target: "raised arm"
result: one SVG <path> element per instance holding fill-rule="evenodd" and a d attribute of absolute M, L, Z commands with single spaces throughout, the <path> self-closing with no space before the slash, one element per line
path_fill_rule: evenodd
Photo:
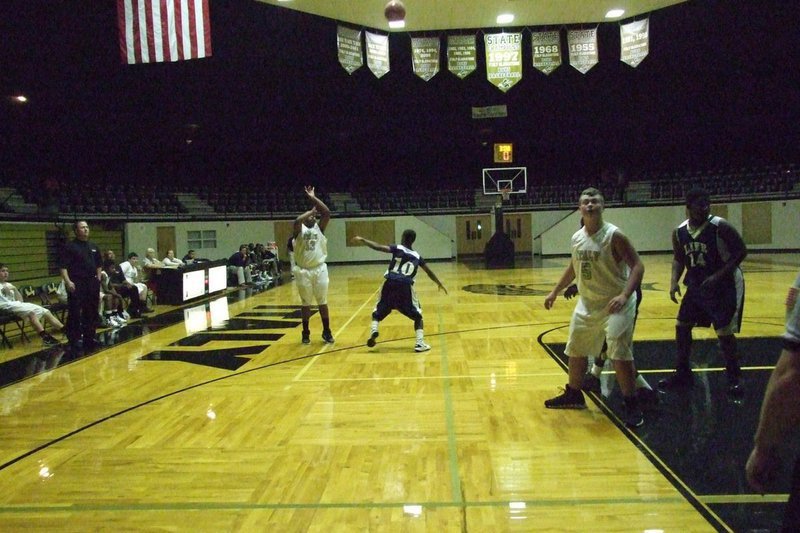
<path fill-rule="evenodd" d="M 315 188 L 312 186 L 306 186 L 305 191 L 310 200 L 314 203 L 315 208 L 320 217 L 319 223 L 320 230 L 324 232 L 331 217 L 331 212 L 324 202 L 315 195 Z"/>
<path fill-rule="evenodd" d="M 371 248 L 377 251 L 391 253 L 390 247 L 386 245 L 382 245 L 357 235 L 351 239 L 351 242 L 355 244 L 362 243 Z"/>

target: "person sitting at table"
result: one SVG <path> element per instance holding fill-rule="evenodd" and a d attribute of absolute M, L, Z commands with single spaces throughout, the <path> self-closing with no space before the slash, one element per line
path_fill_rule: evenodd
<path fill-rule="evenodd" d="M 170 268 L 174 268 L 179 267 L 184 265 L 183 261 L 175 257 L 174 250 L 169 249 L 166 256 L 162 261 L 164 267 Z"/>

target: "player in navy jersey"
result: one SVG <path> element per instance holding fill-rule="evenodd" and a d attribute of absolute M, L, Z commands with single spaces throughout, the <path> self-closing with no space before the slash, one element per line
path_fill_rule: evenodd
<path fill-rule="evenodd" d="M 729 393 L 736 395 L 741 393 L 740 378 L 741 372 L 737 358 L 735 333 L 740 331 L 744 297 L 744 280 L 739 266 L 747 254 L 746 246 L 738 231 L 724 219 L 710 214 L 710 196 L 704 189 L 694 188 L 687 193 L 686 201 L 689 217 L 674 230 L 672 238 L 674 252 L 671 277 L 670 296 L 673 302 L 678 303 L 676 296 L 681 294 L 679 283 L 681 275 L 686 271 L 683 282 L 686 287 L 686 293 L 681 300 L 677 318 L 676 329 L 677 359 L 675 372 L 659 382 L 659 388 L 666 389 L 692 385 L 693 380 L 690 362 L 693 326 L 707 327 L 713 324 L 725 362 Z"/>
<path fill-rule="evenodd" d="M 381 245 L 357 235 L 351 241 L 355 243 L 362 243 L 375 250 L 392 254 L 389 266 L 384 276 L 385 280 L 379 300 L 372 314 L 371 334 L 366 344 L 370 347 L 376 346 L 376 339 L 379 335 L 378 324 L 395 309 L 414 321 L 415 337 L 415 352 L 425 352 L 431 348 L 424 339 L 422 310 L 413 287 L 415 277 L 419 268 L 425 271 L 428 276 L 447 294 L 447 290 L 438 278 L 430 269 L 420 254 L 412 249 L 417 234 L 412 230 L 404 230 L 400 244 Z"/>

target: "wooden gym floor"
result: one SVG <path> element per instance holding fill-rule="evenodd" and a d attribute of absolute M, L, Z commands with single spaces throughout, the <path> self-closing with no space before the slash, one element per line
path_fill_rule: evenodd
<path fill-rule="evenodd" d="M 530 261 L 508 270 L 485 270 L 479 263 L 439 262 L 430 264 L 451 293 L 445 296 L 421 271 L 415 284 L 425 312 L 426 338 L 433 350 L 415 354 L 411 321 L 394 312 L 382 324 L 376 348 L 365 347 L 372 309 L 386 264 L 330 266 L 330 304 L 335 345 L 323 345 L 318 314 L 312 317 L 312 345 L 300 344 L 299 300 L 291 280 L 263 292 L 237 290 L 185 308 L 158 306 L 158 313 L 116 331 L 101 331 L 102 349 L 75 359 L 59 348 L 44 350 L 37 340 L 0 351 L 0 529 L 7 531 L 493 531 L 702 531 L 777 530 L 787 485 L 785 478 L 774 494 L 756 495 L 745 485 L 743 469 L 767 378 L 779 353 L 784 314 L 783 299 L 800 266 L 800 254 L 752 254 L 744 265 L 747 288 L 740 352 L 745 370 L 745 398 L 728 399 L 711 331 L 696 329 L 697 384 L 689 391 L 661 396 L 660 404 L 646 411 L 646 426 L 631 432 L 618 421 L 619 398 L 611 376 L 604 376 L 604 395 L 591 397 L 587 411 L 552 411 L 542 406 L 566 381 L 562 350 L 573 303 L 560 298 L 548 313 L 542 300 L 563 271 L 567 258 Z M 644 292 L 635 339 L 636 363 L 653 385 L 672 368 L 674 305 L 668 298 L 670 256 L 647 254 Z"/>

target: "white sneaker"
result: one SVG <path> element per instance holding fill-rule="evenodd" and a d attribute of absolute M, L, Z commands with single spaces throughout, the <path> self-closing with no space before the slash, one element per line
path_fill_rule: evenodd
<path fill-rule="evenodd" d="M 117 322 L 123 325 L 127 323 L 127 320 L 122 315 L 116 314 L 117 315 L 113 315 Z"/>
<path fill-rule="evenodd" d="M 130 316 L 128 312 L 127 311 L 123 311 L 122 314 L 122 318 L 126 321 L 130 319 Z"/>
<path fill-rule="evenodd" d="M 427 344 L 423 341 L 418 341 L 415 345 L 415 352 L 423 352 L 431 350 L 431 346 Z"/>
<path fill-rule="evenodd" d="M 118 328 L 122 326 L 122 323 L 114 316 L 110 316 L 106 319 L 110 327 L 114 328 Z"/>

